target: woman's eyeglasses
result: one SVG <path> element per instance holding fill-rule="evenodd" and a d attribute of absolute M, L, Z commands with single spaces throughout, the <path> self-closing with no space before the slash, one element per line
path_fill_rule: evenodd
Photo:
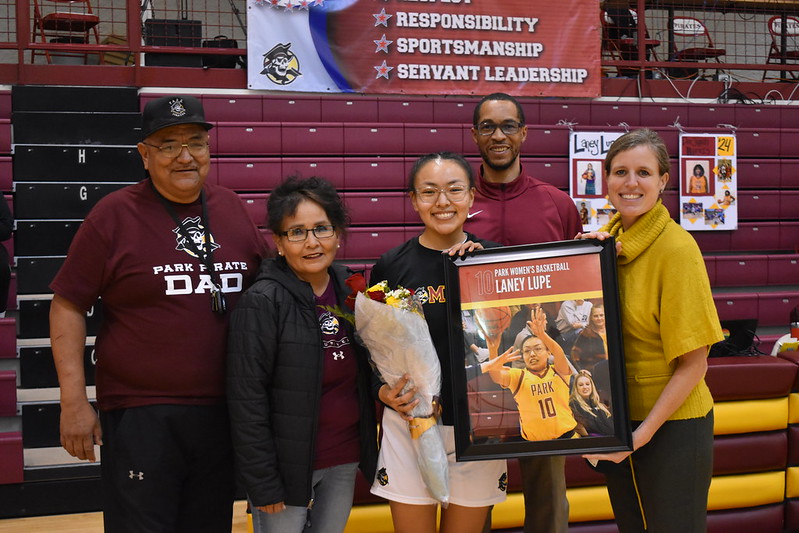
<path fill-rule="evenodd" d="M 498 127 L 506 135 L 514 135 L 518 133 L 523 125 L 522 123 L 511 121 L 507 121 L 500 124 L 496 124 L 487 120 L 477 125 L 476 129 L 479 135 L 485 136 L 492 135 Z"/>
<path fill-rule="evenodd" d="M 463 200 L 466 196 L 469 189 L 462 185 L 453 185 L 446 188 L 427 187 L 420 189 L 415 189 L 415 193 L 422 203 L 432 203 L 436 201 L 440 194 L 444 194 L 449 200 L 455 202 Z"/>
<path fill-rule="evenodd" d="M 283 231 L 278 234 L 285 236 L 289 242 L 302 242 L 306 240 L 309 232 L 312 232 L 317 239 L 323 239 L 332 237 L 335 233 L 334 225 L 318 225 L 309 229 L 298 227 L 292 228 L 286 231 Z"/>
<path fill-rule="evenodd" d="M 153 147 L 159 150 L 164 156 L 172 158 L 177 157 L 181 152 L 184 146 L 186 147 L 192 156 L 199 157 L 207 154 L 209 146 L 208 141 L 193 141 L 188 143 L 170 142 L 164 143 L 160 145 L 155 145 L 142 141 L 143 144 Z"/>

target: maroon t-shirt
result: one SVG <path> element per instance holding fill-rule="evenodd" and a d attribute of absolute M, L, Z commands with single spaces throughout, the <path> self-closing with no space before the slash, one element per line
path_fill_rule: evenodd
<path fill-rule="evenodd" d="M 86 310 L 102 297 L 103 320 L 95 342 L 97 361 L 96 376 L 98 405 L 103 410 L 158 404 L 211 404 L 224 402 L 226 341 L 229 312 L 223 315 L 212 312 L 209 273 L 177 230 L 177 226 L 155 194 L 148 179 L 105 196 L 88 215 L 73 240 L 64 264 L 50 286 L 55 293 Z M 249 286 L 266 251 L 265 241 L 244 210 L 241 201 L 231 190 L 205 184 L 205 189 L 214 260 L 229 310 L 233 308 L 243 290 Z M 200 200 L 192 204 L 172 204 L 178 217 L 194 236 L 203 234 Z"/>
<path fill-rule="evenodd" d="M 316 297 L 316 306 L 323 346 L 323 366 L 322 389 L 315 446 L 314 470 L 359 461 L 359 403 L 357 385 L 357 363 L 351 340 L 340 318 L 326 309 L 338 306 L 332 280 L 322 296 Z"/>

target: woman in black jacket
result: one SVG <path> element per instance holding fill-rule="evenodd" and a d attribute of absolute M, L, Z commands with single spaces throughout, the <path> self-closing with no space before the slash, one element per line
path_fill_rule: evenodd
<path fill-rule="evenodd" d="M 371 392 L 371 372 L 366 351 L 355 343 L 347 299 L 356 276 L 345 267 L 333 264 L 340 237 L 348 221 L 346 210 L 332 184 L 320 178 L 301 180 L 291 178 L 272 191 L 268 203 L 268 222 L 280 257 L 264 260 L 254 285 L 243 295 L 231 317 L 229 342 L 228 393 L 237 470 L 249 497 L 255 533 L 301 533 L 313 525 L 313 531 L 338 532 L 344 529 L 351 507 L 357 466 L 373 480 L 377 455 L 375 405 Z"/>
<path fill-rule="evenodd" d="M 614 435 L 614 427 L 611 413 L 601 401 L 590 372 L 586 370 L 580 370 L 573 380 L 570 398 L 570 405 L 574 417 L 578 424 L 577 431 L 582 436 Z"/>

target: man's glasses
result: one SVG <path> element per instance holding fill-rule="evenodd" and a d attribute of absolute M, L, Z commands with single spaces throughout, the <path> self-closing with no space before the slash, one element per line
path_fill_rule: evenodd
<path fill-rule="evenodd" d="M 199 157 L 207 154 L 209 146 L 208 141 L 192 141 L 188 143 L 173 142 L 169 142 L 159 145 L 155 145 L 142 141 L 143 144 L 156 148 L 166 157 L 174 158 L 178 156 L 185 146 L 193 157 Z"/>
<path fill-rule="evenodd" d="M 335 233 L 334 225 L 318 225 L 310 229 L 298 227 L 292 228 L 286 231 L 283 231 L 278 234 L 285 236 L 289 242 L 302 242 L 306 240 L 309 232 L 312 232 L 317 239 L 323 239 L 332 237 Z"/>
<path fill-rule="evenodd" d="M 486 136 L 492 135 L 498 127 L 506 135 L 513 135 L 518 134 L 523 124 L 513 121 L 507 121 L 498 125 L 488 120 L 477 125 L 476 129 L 479 135 Z"/>
<path fill-rule="evenodd" d="M 415 193 L 422 203 L 434 203 L 442 193 L 451 201 L 455 202 L 463 200 L 470 189 L 462 185 L 452 185 L 445 188 L 427 187 L 420 189 L 415 189 Z"/>

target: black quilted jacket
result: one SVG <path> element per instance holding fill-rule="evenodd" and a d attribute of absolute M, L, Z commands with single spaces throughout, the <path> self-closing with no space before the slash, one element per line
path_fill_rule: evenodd
<path fill-rule="evenodd" d="M 319 408 L 323 362 L 321 337 L 311 286 L 294 275 L 283 258 L 264 259 L 256 281 L 241 298 L 230 321 L 227 387 L 237 473 L 254 505 L 263 506 L 283 501 L 286 505 L 306 506 L 310 501 L 316 424 Z M 373 480 L 377 456 L 375 404 L 371 391 L 372 374 L 368 362 L 368 352 L 356 344 L 359 372 L 358 379 L 361 408 L 361 469 L 367 480 Z M 351 291 L 343 282 L 352 272 L 340 265 L 332 265 L 330 280 L 336 284 L 338 300 L 342 303 Z"/>

